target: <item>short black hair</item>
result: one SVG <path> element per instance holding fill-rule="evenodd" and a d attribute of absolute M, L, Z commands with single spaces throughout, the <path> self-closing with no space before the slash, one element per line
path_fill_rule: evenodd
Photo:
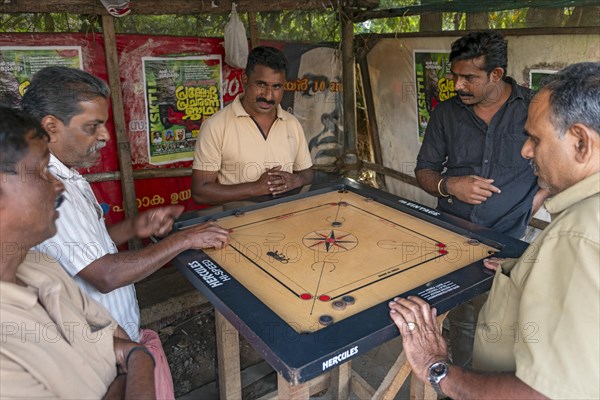
<path fill-rule="evenodd" d="M 26 154 L 29 148 L 28 139 L 29 135 L 33 134 L 32 138 L 45 138 L 49 141 L 49 136 L 35 119 L 20 110 L 3 106 L 0 106 L 0 172 L 12 174 L 16 173 L 16 166 Z"/>
<path fill-rule="evenodd" d="M 287 75 L 287 61 L 283 52 L 273 47 L 265 46 L 258 46 L 251 50 L 249 54 L 245 71 L 246 75 L 250 76 L 257 64 L 265 66 L 270 68 L 277 72 L 282 71 Z"/>
<path fill-rule="evenodd" d="M 498 32 L 493 30 L 484 30 L 486 31 L 472 32 L 454 41 L 451 46 L 451 51 L 449 59 L 451 63 L 455 60 L 467 60 L 477 58 L 483 56 L 485 61 L 483 69 L 489 75 L 493 69 L 499 67 L 504 70 L 503 79 L 506 77 L 507 67 L 507 43 L 503 36 Z"/>
<path fill-rule="evenodd" d="M 600 135 L 600 62 L 583 62 L 571 65 L 554 74 L 550 75 L 543 80 L 541 91 L 549 91 L 549 101 L 552 111 L 550 118 L 551 122 L 558 132 L 561 138 L 573 124 L 580 123 L 587 126 Z"/>
<path fill-rule="evenodd" d="M 22 99 L 22 109 L 39 121 L 47 115 L 52 115 L 61 120 L 65 125 L 69 125 L 71 118 L 83 111 L 80 106 L 80 102 L 93 100 L 99 97 L 108 99 L 110 92 L 106 82 L 82 70 L 58 66 L 52 66 L 41 69 L 34 75 Z"/>

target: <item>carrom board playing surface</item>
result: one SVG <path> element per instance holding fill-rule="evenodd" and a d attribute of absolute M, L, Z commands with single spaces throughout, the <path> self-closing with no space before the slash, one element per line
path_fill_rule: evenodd
<path fill-rule="evenodd" d="M 266 208 L 217 219 L 218 224 L 232 230 L 229 246 L 221 251 L 210 250 L 206 252 L 210 257 L 298 332 L 313 332 L 332 324 L 488 256 L 499 250 L 404 213 L 356 193 L 340 190 L 288 202 Z"/>
<path fill-rule="evenodd" d="M 278 372 L 292 384 L 305 382 L 397 336 L 399 331 L 389 316 L 388 301 L 397 296 L 415 295 L 424 299 L 441 313 L 489 289 L 493 275 L 484 269 L 481 260 L 497 250 L 496 257 L 518 258 L 527 247 L 526 243 L 385 192 L 362 185 L 348 178 L 337 182 L 313 187 L 308 191 L 279 198 L 260 199 L 242 206 L 229 204 L 220 210 L 204 210 L 187 214 L 174 224 L 174 229 L 179 230 L 211 220 L 232 230 L 230 244 L 225 250 L 185 251 L 172 261 L 187 278 L 264 358 Z"/>

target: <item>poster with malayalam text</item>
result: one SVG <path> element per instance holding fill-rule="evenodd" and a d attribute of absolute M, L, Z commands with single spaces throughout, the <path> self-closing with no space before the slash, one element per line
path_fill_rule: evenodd
<path fill-rule="evenodd" d="M 415 50 L 414 55 L 415 77 L 417 101 L 418 141 L 422 143 L 424 135 L 430 116 L 432 110 L 441 102 L 455 96 L 454 87 L 454 82 L 451 75 L 449 57 L 450 52 L 444 51 Z"/>
<path fill-rule="evenodd" d="M 32 76 L 40 70 L 48 66 L 64 66 L 74 68 L 82 69 L 82 54 L 80 46 L 0 46 L 0 102 L 4 105 L 15 107 L 19 107 L 21 98 L 30 82 Z"/>
<path fill-rule="evenodd" d="M 202 122 L 223 108 L 221 55 L 210 56 L 158 57 L 143 57 L 143 69 L 147 125 L 148 157 L 150 164 L 160 165 L 192 160 L 194 148 Z"/>

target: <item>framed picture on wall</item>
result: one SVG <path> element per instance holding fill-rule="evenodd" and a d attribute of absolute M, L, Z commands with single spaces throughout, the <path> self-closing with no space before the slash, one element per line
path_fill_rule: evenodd
<path fill-rule="evenodd" d="M 529 83 L 530 87 L 534 92 L 540 89 L 543 79 L 549 75 L 553 74 L 557 72 L 557 70 L 545 69 L 531 69 L 529 72 Z"/>

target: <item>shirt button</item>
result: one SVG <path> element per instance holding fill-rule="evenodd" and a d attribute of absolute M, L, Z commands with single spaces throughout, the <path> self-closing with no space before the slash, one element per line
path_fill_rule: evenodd
<path fill-rule="evenodd" d="M 490 161 L 486 159 L 487 160 L 484 160 L 485 165 L 486 164 Z"/>
<path fill-rule="evenodd" d="M 451 197 L 450 196 L 447 200 L 448 203 L 451 204 L 453 203 L 453 201 Z"/>

